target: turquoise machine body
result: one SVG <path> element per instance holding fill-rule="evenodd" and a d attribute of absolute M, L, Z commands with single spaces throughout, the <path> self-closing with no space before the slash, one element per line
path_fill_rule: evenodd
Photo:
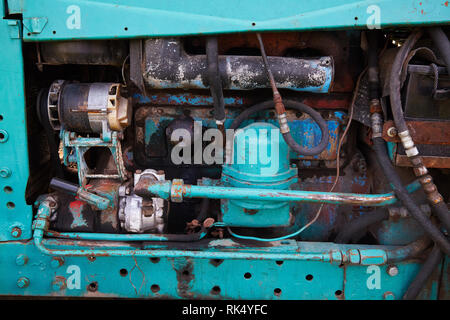
<path fill-rule="evenodd" d="M 358 0 L 309 1 L 297 0 L 266 1 L 254 0 L 195 0 L 149 1 L 127 0 L 5 0 L 0 2 L 0 39 L 3 60 L 0 74 L 0 296 L 105 298 L 187 299 L 348 300 L 379 300 L 400 299 L 423 265 L 423 259 L 388 258 L 397 245 L 363 245 L 294 240 L 274 241 L 261 245 L 229 238 L 207 240 L 199 243 L 182 245 L 165 242 L 163 236 L 155 239 L 148 235 L 70 233 L 62 237 L 53 237 L 45 232 L 45 222 L 51 213 L 49 203 L 27 202 L 25 195 L 36 169 L 29 157 L 36 138 L 32 127 L 33 103 L 28 97 L 34 90 L 27 85 L 31 77 L 29 56 L 24 55 L 24 50 L 37 47 L 42 43 L 58 43 L 66 41 L 129 40 L 157 37 L 180 37 L 260 32 L 351 31 L 366 30 L 370 24 L 379 28 L 411 28 L 450 24 L 450 7 L 448 1 L 386 0 L 362 1 Z M 297 169 L 289 166 L 287 147 L 281 137 L 277 145 L 279 166 L 276 174 L 267 174 L 268 166 L 262 162 L 248 165 L 236 163 L 224 165 L 221 182 L 228 187 L 289 190 L 296 179 Z M 222 201 L 223 221 L 231 225 L 257 227 L 289 225 L 289 205 L 270 200 L 265 203 L 240 199 Z M 446 256 L 419 295 L 419 299 L 450 299 L 450 258 Z M 209 94 L 204 100 L 190 99 L 188 93 L 173 95 L 168 93 L 169 102 L 184 104 L 185 99 L 204 108 L 211 105 Z M 258 149 L 248 141 L 235 139 L 234 144 L 244 148 L 244 154 L 250 155 Z M 270 129 L 274 126 L 259 123 L 248 127 L 237 138 L 250 128 Z M 337 133 L 340 123 L 331 121 Z M 275 144 L 268 143 L 269 155 Z M 408 255 L 403 251 L 397 251 L 397 256 Z M 136 246 L 134 242 L 143 240 L 147 241 Z M 38 214 L 46 219 L 36 219 Z"/>

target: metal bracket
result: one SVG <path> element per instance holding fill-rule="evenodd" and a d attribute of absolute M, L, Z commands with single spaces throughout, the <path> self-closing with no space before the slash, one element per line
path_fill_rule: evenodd
<path fill-rule="evenodd" d="M 38 34 L 42 32 L 48 21 L 49 20 L 45 17 L 34 17 L 30 18 L 24 18 L 23 20 L 23 24 L 26 29 L 31 33 L 34 34 Z"/>

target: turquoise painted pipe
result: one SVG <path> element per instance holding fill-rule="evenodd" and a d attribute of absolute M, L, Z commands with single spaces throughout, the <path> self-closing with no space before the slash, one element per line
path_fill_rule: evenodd
<path fill-rule="evenodd" d="M 316 253 L 264 253 L 229 251 L 209 251 L 175 250 L 159 250 L 107 249 L 50 249 L 45 246 L 44 235 L 48 228 L 49 220 L 52 210 L 50 206 L 50 201 L 46 199 L 41 202 L 39 206 L 36 218 L 33 224 L 33 240 L 36 247 L 39 251 L 47 255 L 64 256 L 127 256 L 148 257 L 171 258 L 183 257 L 209 259 L 230 259 L 271 260 L 320 261 L 339 265 L 344 264 L 356 264 L 361 265 L 374 264 L 381 265 L 386 263 L 387 259 L 387 254 L 385 250 L 381 249 L 352 249 L 345 252 L 338 250 L 332 250 Z M 92 242 L 88 245 L 92 248 Z M 65 245 L 62 241 L 61 245 Z"/>
<path fill-rule="evenodd" d="M 161 181 L 154 183 L 149 183 L 145 180 L 141 179 L 135 189 L 136 194 L 145 197 L 152 197 L 156 196 L 167 200 L 170 199 L 175 202 L 180 202 L 184 198 L 200 198 L 221 199 L 242 200 L 265 201 L 277 201 L 284 202 L 288 201 L 320 203 L 347 205 L 372 206 L 374 207 L 390 205 L 398 202 L 394 192 L 382 194 L 364 194 L 324 192 L 289 190 L 264 189 L 256 188 L 241 188 L 231 187 L 209 186 L 185 185 L 182 180 L 166 181 Z M 407 186 L 408 192 L 412 193 L 420 188 L 420 184 L 416 181 Z"/>

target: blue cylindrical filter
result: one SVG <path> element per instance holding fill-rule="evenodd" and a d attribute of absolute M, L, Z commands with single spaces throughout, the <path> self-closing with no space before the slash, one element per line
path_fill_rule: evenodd
<path fill-rule="evenodd" d="M 291 185 L 297 181 L 297 168 L 289 164 L 289 147 L 285 142 L 278 128 L 270 123 L 257 122 L 238 130 L 234 135 L 231 162 L 223 165 L 222 176 L 222 182 L 224 186 L 244 188 L 259 188 L 285 190 L 289 189 Z M 274 201 L 234 200 L 222 200 L 221 204 L 222 220 L 227 226 L 252 227 L 275 227 L 288 226 L 290 222 L 289 202 L 279 202 L 274 197 Z"/>

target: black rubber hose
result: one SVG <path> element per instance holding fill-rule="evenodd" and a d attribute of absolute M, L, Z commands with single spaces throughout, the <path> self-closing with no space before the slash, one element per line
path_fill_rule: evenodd
<path fill-rule="evenodd" d="M 302 103 L 292 100 L 285 100 L 284 104 L 287 109 L 293 109 L 309 115 L 319 126 L 322 135 L 320 143 L 316 146 L 311 148 L 306 148 L 299 146 L 294 140 L 290 134 L 282 134 L 287 144 L 297 153 L 303 155 L 316 155 L 321 153 L 328 145 L 329 135 L 327 123 L 319 113 L 310 107 Z M 242 122 L 248 119 L 251 115 L 261 111 L 273 108 L 274 101 L 269 100 L 255 105 L 243 111 L 233 122 L 229 128 L 236 130 L 240 126 Z"/>
<path fill-rule="evenodd" d="M 439 247 L 435 245 L 427 258 L 419 272 L 413 281 L 408 288 L 406 292 L 403 297 L 403 300 L 412 300 L 416 299 L 418 295 L 432 274 L 436 269 L 441 261 L 443 256 Z"/>
<path fill-rule="evenodd" d="M 428 218 L 420 209 L 409 195 L 407 191 L 404 187 L 388 156 L 385 143 L 383 139 L 373 137 L 373 150 L 375 151 L 379 164 L 383 171 L 397 197 L 415 220 L 422 226 L 424 230 L 430 237 L 443 251 L 446 255 L 450 255 L 450 243 L 440 231 Z"/>
<path fill-rule="evenodd" d="M 208 78 L 211 94 L 213 98 L 214 112 L 214 116 L 215 120 L 223 122 L 225 118 L 224 96 L 223 95 L 222 84 L 219 69 L 218 44 L 217 37 L 208 37 L 206 43 L 206 52 L 208 68 Z"/>
<path fill-rule="evenodd" d="M 389 219 L 389 212 L 385 209 L 381 209 L 374 212 L 367 213 L 356 219 L 354 219 L 349 222 L 342 227 L 335 239 L 334 242 L 342 244 L 344 243 L 348 243 L 352 237 L 360 231 L 365 229 L 370 226 L 374 224 Z"/>
<path fill-rule="evenodd" d="M 432 27 L 427 29 L 427 30 L 439 52 L 441 57 L 442 57 L 447 67 L 448 73 L 450 76 L 450 43 L 446 35 L 440 27 Z"/>
<path fill-rule="evenodd" d="M 208 198 L 203 198 L 200 205 L 200 211 L 196 219 L 199 223 L 202 223 L 208 216 L 208 212 L 210 203 L 210 199 Z"/>
<path fill-rule="evenodd" d="M 422 35 L 422 30 L 416 30 L 409 36 L 397 54 L 393 63 L 390 76 L 390 102 L 395 124 L 399 133 L 406 131 L 409 131 L 404 117 L 401 99 L 400 88 L 401 90 L 401 75 L 404 62 L 410 52 L 418 40 Z M 450 232 L 450 215 L 446 204 L 442 201 L 437 202 L 432 200 L 430 203 L 434 211 L 445 228 Z M 442 34 L 438 31 L 432 32 L 436 37 L 436 41 L 448 42 L 445 44 L 438 42 L 434 43 L 439 47 L 443 47 L 441 54 L 448 54 L 444 61 L 450 60 L 449 51 L 447 50 L 449 46 L 447 37 L 443 33 L 441 29 Z M 435 188 L 434 184 L 430 183 L 430 184 Z M 450 65 L 447 65 L 448 69 Z"/>
<path fill-rule="evenodd" d="M 50 184 L 50 188 L 64 192 L 72 195 L 76 195 L 78 192 L 79 186 L 70 182 L 55 177 L 51 179 Z"/>
<path fill-rule="evenodd" d="M 413 48 L 417 41 L 422 35 L 422 30 L 416 30 L 409 36 L 405 42 L 400 48 L 398 52 L 395 57 L 393 64 L 392 64 L 389 82 L 390 90 L 390 102 L 395 124 L 399 133 L 408 130 L 404 117 L 402 107 L 400 91 L 401 87 L 401 75 L 403 67 L 403 64 L 412 48 Z"/>

